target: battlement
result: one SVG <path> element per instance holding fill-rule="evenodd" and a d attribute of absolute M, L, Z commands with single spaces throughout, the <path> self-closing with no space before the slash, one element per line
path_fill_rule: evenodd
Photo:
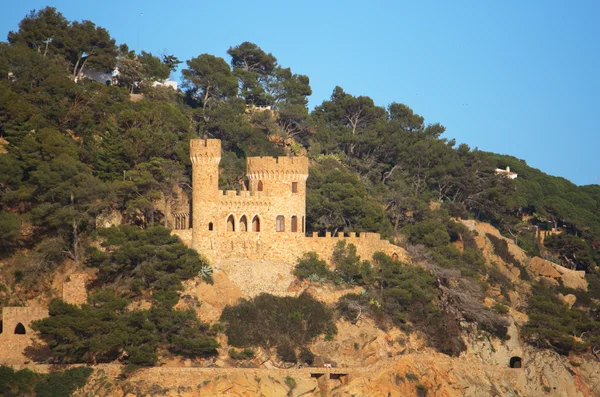
<path fill-rule="evenodd" d="M 251 191 L 245 190 L 247 191 L 225 190 L 221 190 L 219 191 L 220 195 L 225 196 L 229 198 L 234 197 L 266 197 L 266 196 L 265 192 L 259 191 Z"/>
<path fill-rule="evenodd" d="M 215 162 L 219 163 L 221 156 L 221 141 L 218 139 L 191 139 L 190 142 L 190 158 L 193 163 Z"/>
<path fill-rule="evenodd" d="M 306 180 L 308 176 L 308 157 L 291 157 L 281 156 L 279 157 L 251 157 L 247 158 L 247 175 L 249 179 L 285 179 Z"/>

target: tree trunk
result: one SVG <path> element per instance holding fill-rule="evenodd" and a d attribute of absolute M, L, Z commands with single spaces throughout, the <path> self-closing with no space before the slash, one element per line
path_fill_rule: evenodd
<path fill-rule="evenodd" d="M 169 207 L 169 203 L 168 196 L 166 195 L 164 195 L 164 209 L 165 207 L 164 216 L 164 227 L 167 228 L 168 226 L 168 221 Z"/>

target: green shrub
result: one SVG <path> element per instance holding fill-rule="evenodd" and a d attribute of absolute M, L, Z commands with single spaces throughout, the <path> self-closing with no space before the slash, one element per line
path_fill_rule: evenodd
<path fill-rule="evenodd" d="M 500 238 L 492 234 L 486 233 L 486 237 L 490 240 L 494 248 L 494 253 L 500 257 L 504 262 L 517 266 L 521 264 L 510 252 L 506 240 Z"/>
<path fill-rule="evenodd" d="M 537 283 L 533 289 L 533 293 L 529 300 L 528 310 L 529 320 L 522 329 L 522 335 L 527 342 L 537 347 L 553 349 L 560 354 L 567 355 L 571 352 L 581 352 L 587 350 L 589 346 L 600 349 L 600 321 L 590 317 L 589 313 L 575 309 L 571 309 L 558 299 L 551 289 Z M 574 335 L 581 335 L 583 342 L 574 339 Z"/>
<path fill-rule="evenodd" d="M 369 282 L 372 275 L 372 267 L 369 261 L 361 261 L 360 256 L 357 255 L 355 245 L 351 244 L 346 245 L 346 241 L 342 240 L 337 243 L 332 254 L 332 264 L 334 265 L 336 274 L 346 283 L 363 285 Z"/>
<path fill-rule="evenodd" d="M 493 308 L 494 312 L 495 312 L 502 315 L 507 314 L 509 310 L 508 309 L 505 305 L 498 303 L 496 303 Z"/>
<path fill-rule="evenodd" d="M 290 344 L 284 343 L 283 344 L 279 344 L 276 349 L 278 357 L 283 361 L 286 362 L 295 363 L 297 362 L 297 358 L 296 353 L 294 349 Z"/>
<path fill-rule="evenodd" d="M 285 381 L 286 385 L 289 387 L 290 391 L 294 389 L 297 385 L 295 379 L 289 376 L 286 376 Z"/>
<path fill-rule="evenodd" d="M 87 265 L 99 269 L 97 285 L 101 286 L 112 285 L 118 281 L 122 289 L 136 295 L 140 294 L 144 290 L 159 290 L 176 291 L 181 289 L 181 281 L 195 277 L 200 274 L 204 275 L 206 281 L 212 282 L 210 267 L 195 251 L 188 248 L 167 229 L 160 226 L 143 229 L 131 226 L 123 225 L 99 230 L 98 234 L 103 238 L 102 245 L 108 252 L 104 253 L 96 249 L 89 249 Z"/>
<path fill-rule="evenodd" d="M 235 306 L 227 306 L 223 311 L 220 321 L 226 325 L 226 334 L 230 345 L 241 348 L 256 346 L 270 347 L 287 345 L 294 349 L 304 346 L 320 334 L 336 333 L 332 310 L 305 292 L 298 297 L 279 297 L 264 293 L 250 300 L 241 299 Z"/>
<path fill-rule="evenodd" d="M 418 381 L 418 376 L 413 373 L 409 372 L 405 374 L 405 378 L 410 381 Z"/>
<path fill-rule="evenodd" d="M 306 348 L 307 347 L 303 347 L 300 349 L 299 360 L 303 362 L 310 366 L 314 363 L 315 356 L 310 349 Z"/>
<path fill-rule="evenodd" d="M 299 260 L 294 270 L 294 275 L 302 279 L 307 279 L 316 275 L 318 278 L 325 280 L 329 280 L 333 278 L 333 273 L 329 270 L 325 261 L 319 259 L 317 254 L 314 252 L 308 252 Z"/>
<path fill-rule="evenodd" d="M 426 397 L 428 392 L 428 388 L 424 385 L 422 384 L 418 384 L 416 387 L 416 393 L 418 397 Z"/>
<path fill-rule="evenodd" d="M 92 368 L 84 367 L 74 368 L 59 372 L 52 372 L 48 374 L 41 374 L 33 372 L 27 369 L 16 371 L 9 367 L 4 366 L 0 366 L 0 396 L 5 397 L 17 397 L 31 395 L 35 395 L 39 397 L 69 397 L 78 388 L 84 386 L 88 378 L 92 372 Z"/>
<path fill-rule="evenodd" d="M 162 346 L 175 354 L 191 357 L 214 355 L 219 345 L 210 333 L 208 325 L 200 322 L 194 310 L 173 310 L 174 302 L 165 297 L 148 310 L 127 310 L 128 300 L 117 296 L 113 291 L 103 290 L 89 297 L 89 303 L 78 307 L 59 300 L 52 301 L 49 306 L 49 317 L 33 322 L 33 328 L 39 332 L 41 337 L 48 345 L 55 357 L 65 363 L 111 362 L 119 359 L 128 365 L 153 365 L 157 359 L 157 349 Z"/>
<path fill-rule="evenodd" d="M 254 358 L 255 354 L 253 350 L 248 348 L 238 351 L 233 348 L 229 350 L 229 357 L 235 360 L 244 360 Z"/>

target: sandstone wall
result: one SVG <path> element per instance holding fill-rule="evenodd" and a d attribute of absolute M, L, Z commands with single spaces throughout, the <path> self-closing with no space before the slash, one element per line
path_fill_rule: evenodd
<path fill-rule="evenodd" d="M 32 322 L 48 316 L 48 311 L 44 309 L 29 307 L 4 307 L 2 310 L 2 331 L 0 334 L 0 365 L 6 365 L 21 364 L 29 360 L 23 355 L 24 349 L 33 344 L 34 331 L 30 328 Z M 18 334 L 15 332 L 24 330 L 25 334 Z"/>

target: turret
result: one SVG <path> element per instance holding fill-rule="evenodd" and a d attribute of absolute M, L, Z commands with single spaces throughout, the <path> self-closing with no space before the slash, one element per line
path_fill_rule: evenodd
<path fill-rule="evenodd" d="M 305 233 L 305 216 L 306 182 L 308 175 L 308 159 L 304 157 L 249 157 L 247 161 L 247 175 L 251 192 L 257 192 L 269 198 L 271 204 L 269 208 L 263 215 L 265 232 Z"/>
<path fill-rule="evenodd" d="M 190 157 L 192 164 L 192 225 L 193 229 L 192 244 L 193 249 L 202 231 L 217 231 L 219 222 L 217 222 L 218 210 L 218 202 L 219 192 L 218 188 L 219 172 L 218 168 L 221 157 L 221 142 L 217 139 L 194 139 L 190 141 Z"/>

